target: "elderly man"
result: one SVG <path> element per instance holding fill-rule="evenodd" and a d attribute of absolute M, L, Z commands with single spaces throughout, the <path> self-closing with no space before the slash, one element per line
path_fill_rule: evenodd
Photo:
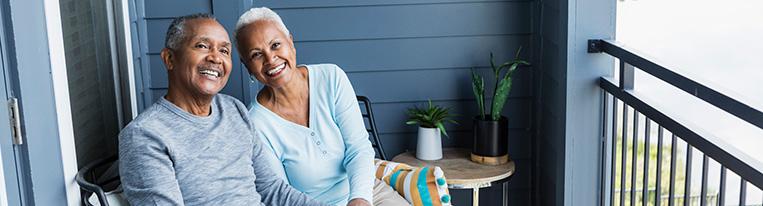
<path fill-rule="evenodd" d="M 120 133 L 120 174 L 126 197 L 132 205 L 322 205 L 294 189 L 273 174 L 267 166 L 261 163 L 264 153 L 260 138 L 255 137 L 255 129 L 247 114 L 247 107 L 232 97 L 218 93 L 225 85 L 231 72 L 231 44 L 227 32 L 211 15 L 197 14 L 178 18 L 173 21 L 167 32 L 165 47 L 160 54 L 168 72 L 169 82 L 168 93 L 140 115 Z"/>

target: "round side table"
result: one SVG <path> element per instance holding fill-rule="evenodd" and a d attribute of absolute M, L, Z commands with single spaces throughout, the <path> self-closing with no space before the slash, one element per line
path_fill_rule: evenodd
<path fill-rule="evenodd" d="M 445 177 L 448 183 L 448 187 L 452 189 L 473 189 L 473 206 L 479 206 L 479 189 L 489 187 L 494 183 L 507 181 L 513 174 L 515 170 L 515 163 L 510 158 L 507 163 L 499 165 L 483 165 L 470 161 L 470 152 L 468 149 L 456 148 L 443 148 L 443 159 L 432 161 L 426 161 L 415 158 L 415 154 L 411 152 L 405 152 L 394 157 L 391 161 L 403 163 L 413 166 L 419 167 L 428 166 L 438 166 L 443 170 Z M 503 192 L 504 205 L 506 205 L 507 199 L 506 188 L 504 185 Z"/>

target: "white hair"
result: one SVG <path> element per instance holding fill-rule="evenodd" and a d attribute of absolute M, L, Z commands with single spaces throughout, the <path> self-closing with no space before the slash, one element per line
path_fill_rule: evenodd
<path fill-rule="evenodd" d="M 270 9 L 266 7 L 261 7 L 257 8 L 252 8 L 246 12 L 242 14 L 236 24 L 235 31 L 235 37 L 238 38 L 239 33 L 242 28 L 248 25 L 257 21 L 264 20 L 275 22 L 279 30 L 280 30 L 286 35 L 290 34 L 288 30 L 279 15 Z"/>

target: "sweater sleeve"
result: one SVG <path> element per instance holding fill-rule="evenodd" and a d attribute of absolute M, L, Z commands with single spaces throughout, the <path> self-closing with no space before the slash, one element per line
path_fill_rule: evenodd
<path fill-rule="evenodd" d="M 361 198 L 366 199 L 369 203 L 373 203 L 372 192 L 374 182 L 373 167 L 373 162 L 374 152 L 368 139 L 368 133 L 367 133 L 354 90 L 346 74 L 337 66 L 336 69 L 334 82 L 335 88 L 335 107 L 334 116 L 335 122 L 340 130 L 345 146 L 343 165 L 346 169 L 348 173 L 350 186 L 350 195 L 348 201 L 357 198 Z"/>
<path fill-rule="evenodd" d="M 184 205 L 182 195 L 176 178 L 172 160 L 169 155 L 167 147 L 161 139 L 155 135 L 149 134 L 137 127 L 131 127 L 126 129 L 120 134 L 119 147 L 119 159 L 120 176 L 126 199 L 132 205 Z"/>
<path fill-rule="evenodd" d="M 272 171 L 269 164 L 265 161 L 268 157 L 264 146 L 257 133 L 253 131 L 255 135 L 253 139 L 254 143 L 252 156 L 253 166 L 256 178 L 255 183 L 257 191 L 262 197 L 261 201 L 266 205 L 326 205 L 311 198 L 307 195 L 297 190 L 289 185 Z"/>

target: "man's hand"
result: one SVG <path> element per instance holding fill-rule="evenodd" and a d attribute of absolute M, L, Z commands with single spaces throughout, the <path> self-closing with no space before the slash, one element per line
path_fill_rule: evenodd
<path fill-rule="evenodd" d="M 372 206 L 369 202 L 364 199 L 360 198 L 355 198 L 348 202 L 347 206 Z"/>

